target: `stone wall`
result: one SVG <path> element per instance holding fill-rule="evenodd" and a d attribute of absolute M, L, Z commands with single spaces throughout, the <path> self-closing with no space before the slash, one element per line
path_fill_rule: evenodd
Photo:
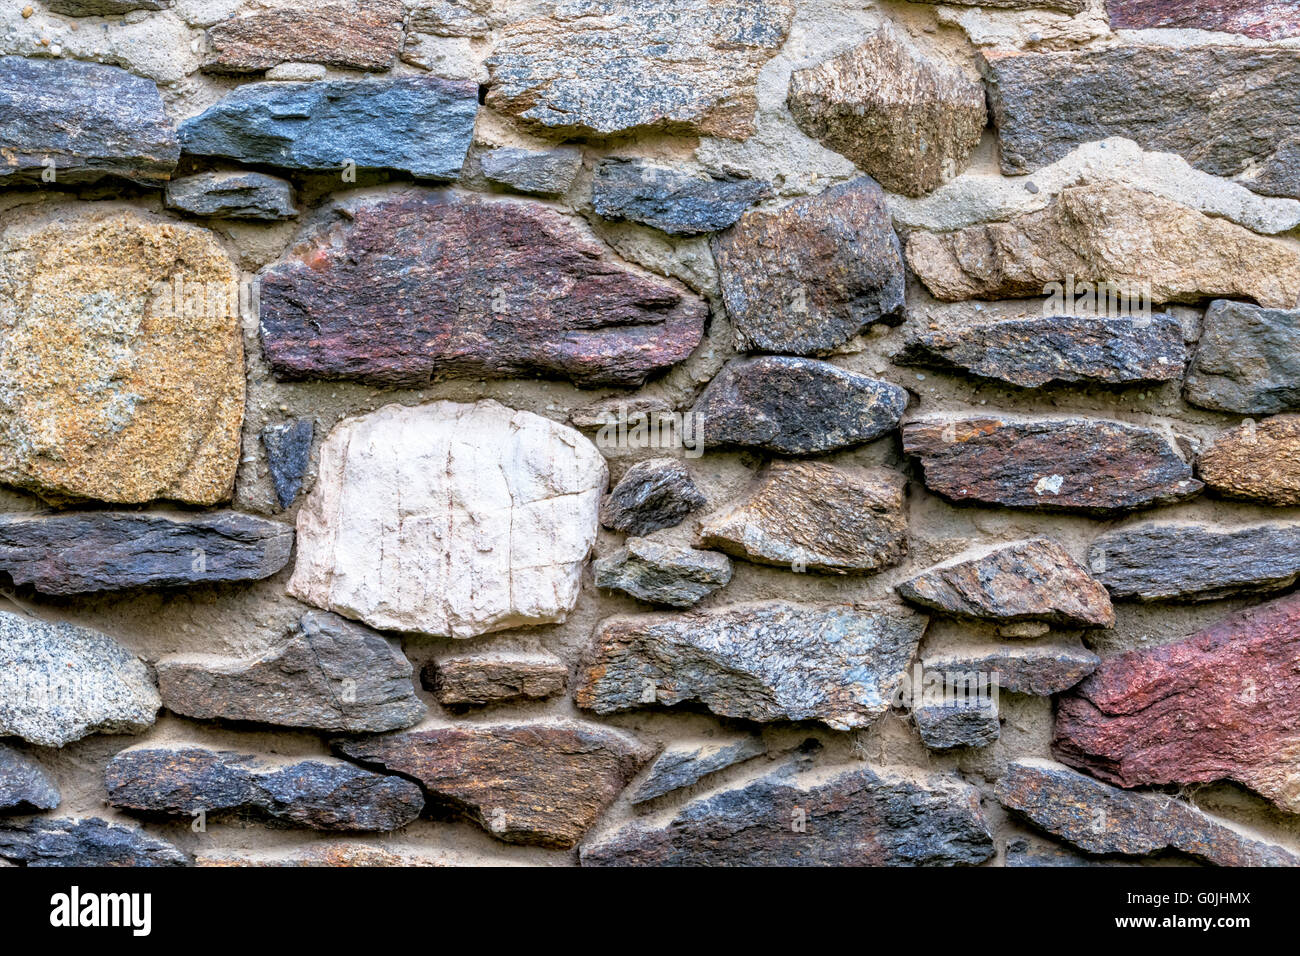
<path fill-rule="evenodd" d="M 988 0 L 987 4 L 851 0 L 36 0 L 0 13 L 0 861 L 217 865 L 844 863 L 1028 865 L 1294 864 L 1300 851 L 1300 597 L 1300 363 L 1300 8 L 1258 0 Z"/>

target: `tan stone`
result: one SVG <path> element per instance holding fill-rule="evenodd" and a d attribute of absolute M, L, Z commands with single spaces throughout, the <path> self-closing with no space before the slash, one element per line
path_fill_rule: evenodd
<path fill-rule="evenodd" d="M 236 268 L 209 230 L 132 212 L 100 210 L 63 216 L 53 222 L 10 225 L 0 236 L 0 481 L 32 491 L 50 500 L 95 499 L 116 503 L 143 503 L 160 497 L 209 506 L 230 497 L 238 463 L 245 388 Z"/>
<path fill-rule="evenodd" d="M 1212 490 L 1228 497 L 1250 500 L 1277 506 L 1300 506 L 1300 415 L 1281 415 L 1257 422 L 1250 420 L 1221 434 L 1201 456 L 1197 464 L 1199 477 Z"/>

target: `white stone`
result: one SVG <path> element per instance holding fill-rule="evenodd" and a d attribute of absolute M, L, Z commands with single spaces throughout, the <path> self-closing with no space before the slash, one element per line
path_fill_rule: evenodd
<path fill-rule="evenodd" d="M 599 503 L 608 479 L 605 461 L 593 444 L 572 428 L 488 400 L 470 405 L 444 401 L 416 407 L 393 405 L 338 423 L 321 446 L 319 480 L 297 517 L 298 557 L 288 592 L 306 602 L 383 629 L 465 638 L 515 627 L 563 621 L 577 602 L 583 565 L 597 536 Z"/>

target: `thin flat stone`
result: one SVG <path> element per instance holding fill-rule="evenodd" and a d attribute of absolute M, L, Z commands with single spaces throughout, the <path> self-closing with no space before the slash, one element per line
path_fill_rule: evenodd
<path fill-rule="evenodd" d="M 699 746 L 679 746 L 668 749 L 658 757 L 647 772 L 646 778 L 633 792 L 630 801 L 634 806 L 652 801 L 675 791 L 690 787 L 715 774 L 766 753 L 767 747 L 758 736 L 748 736 L 732 742 L 703 744 Z"/>
<path fill-rule="evenodd" d="M 674 546 L 643 538 L 629 538 L 622 549 L 592 563 L 597 587 L 621 591 L 642 601 L 675 607 L 691 607 L 730 582 L 732 574 L 731 562 L 723 555 L 712 552 Z"/>
<path fill-rule="evenodd" d="M 1000 647 L 996 650 L 972 649 L 959 652 L 947 651 L 925 657 L 922 667 L 923 672 L 934 672 L 947 675 L 963 675 L 963 686 L 970 686 L 965 676 L 997 675 L 997 684 L 1001 691 L 1047 697 L 1068 690 L 1094 671 L 1100 663 L 1100 658 L 1091 652 L 1078 648 L 1043 646 L 1025 647 Z"/>
<path fill-rule="evenodd" d="M 582 151 L 575 147 L 559 147 L 547 150 L 538 150 L 504 147 L 485 152 L 480 159 L 480 166 L 485 177 L 491 182 L 509 187 L 523 193 L 543 195 L 561 195 L 571 188 L 582 165 Z"/>
<path fill-rule="evenodd" d="M 193 216 L 266 221 L 277 221 L 296 217 L 291 184 L 281 178 L 257 172 L 207 172 L 172 180 L 166 184 L 164 205 Z"/>
<path fill-rule="evenodd" d="M 305 6 L 258 10 L 221 19 L 207 30 L 208 53 L 202 67 L 209 72 L 236 74 L 261 72 L 285 62 L 321 64 L 332 68 L 374 71 L 388 70 L 394 63 L 402 46 L 405 11 L 401 0 L 353 0 Z"/>
<path fill-rule="evenodd" d="M 670 235 L 694 235 L 722 230 L 734 224 L 748 207 L 771 194 L 771 185 L 765 181 L 687 173 L 634 160 L 614 157 L 601 160 L 596 166 L 592 186 L 592 204 L 596 213 L 605 219 L 634 221 L 660 230 Z"/>
<path fill-rule="evenodd" d="M 30 867 L 140 867 L 185 866 L 191 863 L 189 856 L 173 845 L 136 827 L 107 822 L 100 818 L 78 819 L 56 819 L 38 817 L 24 820 L 0 820 L 0 857 Z"/>
<path fill-rule="evenodd" d="M 563 693 L 569 669 L 562 659 L 549 653 L 489 652 L 484 654 L 453 656 L 440 659 L 427 665 L 422 674 L 423 685 L 432 691 L 440 704 L 445 707 L 481 706 L 519 701 L 543 700 Z"/>
<path fill-rule="evenodd" d="M 1276 40 L 1300 36 L 1300 11 L 1292 0 L 1107 0 L 1106 9 L 1112 29 L 1146 29 L 1169 28 L 1206 30 L 1240 35 L 1265 40 Z"/>

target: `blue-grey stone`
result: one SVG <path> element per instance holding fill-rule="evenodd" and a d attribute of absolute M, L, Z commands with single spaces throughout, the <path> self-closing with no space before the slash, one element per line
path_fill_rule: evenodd
<path fill-rule="evenodd" d="M 309 463 L 314 430 L 313 421 L 305 418 L 290 422 L 266 426 L 261 433 L 261 439 L 266 450 L 269 470 L 281 508 L 288 508 L 295 500 L 301 488 L 304 476 Z"/>
<path fill-rule="evenodd" d="M 760 737 L 750 736 L 730 743 L 674 747 L 667 750 L 652 765 L 645 780 L 630 797 L 633 805 L 642 804 L 677 790 L 694 785 L 706 777 L 765 753 L 766 747 Z"/>
<path fill-rule="evenodd" d="M 164 203 L 167 207 L 195 216 L 236 219 L 268 220 L 272 221 L 292 218 L 298 215 L 293 203 L 291 184 L 281 178 L 257 172 L 240 171 L 236 172 L 206 172 L 171 181 L 166 186 Z"/>
<path fill-rule="evenodd" d="M 185 854 L 169 842 L 152 836 L 136 827 L 113 824 L 97 818 L 79 820 L 38 818 L 0 822 L 0 857 L 32 867 L 132 867 L 185 866 L 191 861 Z"/>
<path fill-rule="evenodd" d="M 593 569 L 597 587 L 622 591 L 639 600 L 676 607 L 690 607 L 728 583 L 732 575 L 731 562 L 726 556 L 715 552 L 675 546 L 643 538 L 630 538 L 623 549 L 594 562 Z"/>
<path fill-rule="evenodd" d="M 982 747 L 998 739 L 1000 735 L 1000 722 L 996 697 L 971 697 L 917 706 L 912 713 L 922 740 L 931 750 L 946 750 L 961 747 Z"/>
<path fill-rule="evenodd" d="M 567 192 L 572 185 L 582 164 L 582 153 L 577 147 L 558 147 L 550 150 L 533 150 L 518 148 L 498 148 L 482 155 L 480 165 L 484 176 L 493 183 L 507 186 L 520 192 L 541 195 L 557 195 Z"/>
<path fill-rule="evenodd" d="M 0 743 L 0 811 L 28 808 L 43 810 L 54 810 L 61 802 L 61 793 L 55 781 L 45 769 L 32 758 Z"/>
<path fill-rule="evenodd" d="M 760 180 L 716 177 L 679 171 L 621 158 L 606 158 L 595 169 L 592 200 L 596 213 L 606 219 L 635 221 L 674 235 L 691 235 L 718 231 L 733 225 L 751 205 L 771 194 L 770 184 Z"/>

